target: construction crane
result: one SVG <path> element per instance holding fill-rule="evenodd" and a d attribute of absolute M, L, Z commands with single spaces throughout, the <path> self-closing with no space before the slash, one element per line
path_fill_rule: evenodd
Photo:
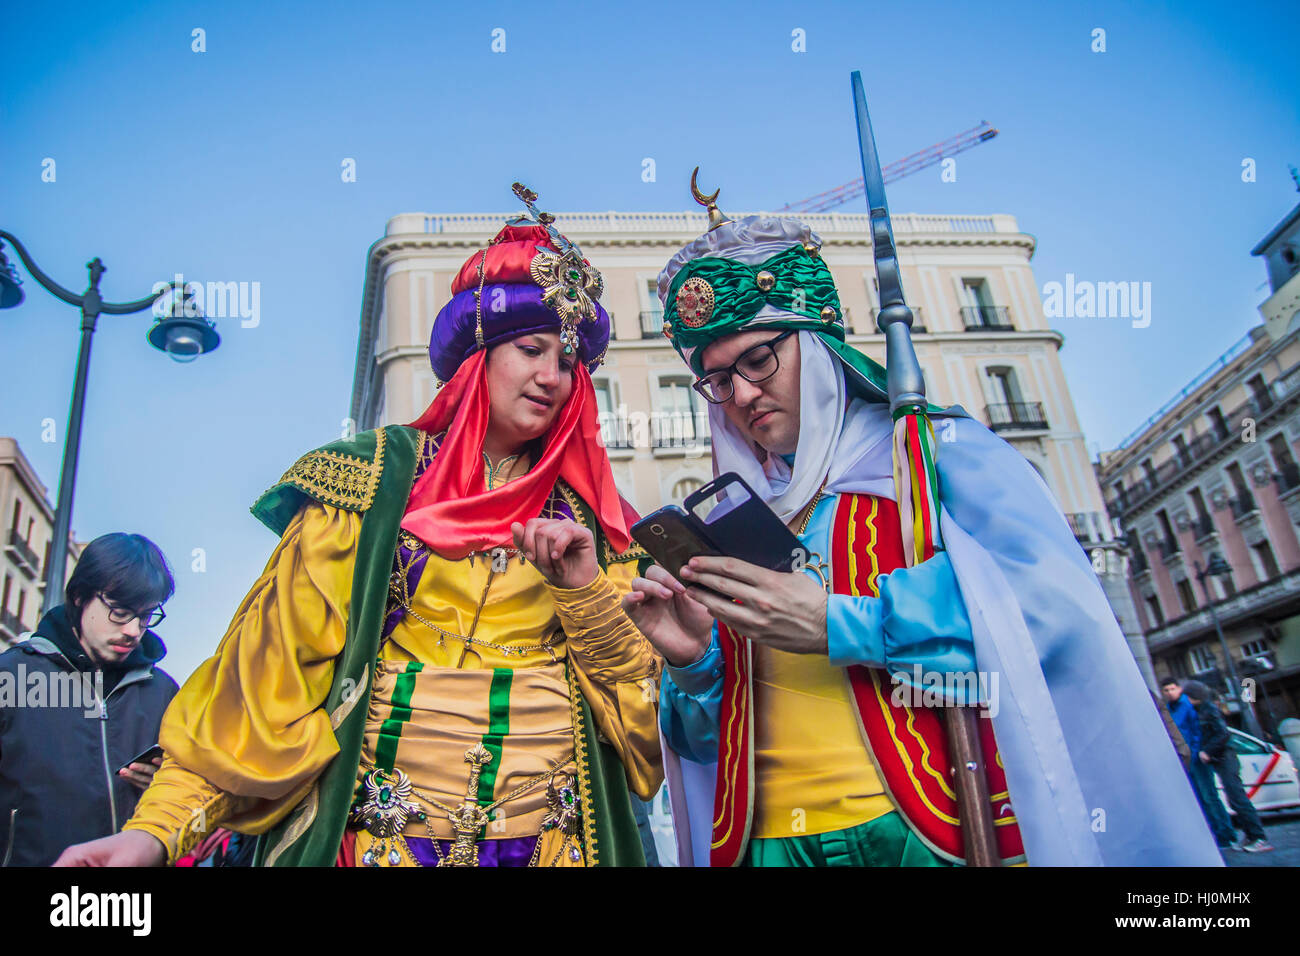
<path fill-rule="evenodd" d="M 886 184 L 936 164 L 946 158 L 974 147 L 998 135 L 998 130 L 983 120 L 979 125 L 887 165 L 882 168 L 883 179 Z M 832 209 L 863 195 L 864 189 L 863 179 L 859 177 L 851 182 L 785 206 L 779 212 L 822 212 Z"/>

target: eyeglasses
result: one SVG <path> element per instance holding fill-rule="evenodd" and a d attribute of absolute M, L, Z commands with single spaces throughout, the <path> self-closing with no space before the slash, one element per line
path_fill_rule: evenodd
<path fill-rule="evenodd" d="M 165 613 L 160 605 L 148 611 L 138 612 L 113 604 L 102 593 L 97 595 L 108 609 L 108 618 L 110 622 L 120 625 L 129 623 L 138 617 L 146 628 L 155 627 L 165 619 Z"/>
<path fill-rule="evenodd" d="M 711 404 L 722 404 L 733 396 L 732 374 L 738 374 L 750 383 L 759 383 L 773 376 L 779 368 L 779 360 L 774 347 L 798 330 L 790 329 L 766 342 L 758 344 L 742 353 L 732 365 L 708 374 L 694 383 L 692 387 Z"/>

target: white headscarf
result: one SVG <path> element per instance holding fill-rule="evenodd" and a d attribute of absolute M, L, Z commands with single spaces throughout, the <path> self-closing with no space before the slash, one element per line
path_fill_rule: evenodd
<path fill-rule="evenodd" d="M 777 454 L 768 454 L 763 462 L 739 429 L 727 417 L 721 405 L 709 405 L 715 475 L 735 471 L 787 523 L 809 503 L 827 478 L 825 491 L 868 493 L 895 500 L 892 470 L 891 422 L 887 406 L 856 399 L 846 405 L 847 388 L 842 364 L 817 335 L 805 330 L 798 332 L 801 358 L 799 436 L 793 469 Z"/>

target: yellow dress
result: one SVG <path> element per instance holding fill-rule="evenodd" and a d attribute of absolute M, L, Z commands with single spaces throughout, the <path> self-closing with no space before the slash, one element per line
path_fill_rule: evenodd
<path fill-rule="evenodd" d="M 421 774 L 419 789 L 438 804 L 465 800 L 468 769 L 455 756 L 489 716 L 484 690 L 496 672 L 513 678 L 509 713 L 519 745 L 501 748 L 495 781 L 501 795 L 563 757 L 569 703 L 555 685 L 566 659 L 599 730 L 621 757 L 631 790 L 648 800 L 663 780 L 656 719 L 661 660 L 618 604 L 635 573 L 635 562 L 614 563 L 585 587 L 569 590 L 552 587 L 533 566 L 512 556 L 505 568 L 482 554 L 473 564 L 429 555 L 417 589 L 407 597 L 407 611 L 382 646 L 375 672 L 359 781 L 373 767 L 384 722 L 392 717 L 392 692 L 399 675 L 418 673 L 417 718 L 405 720 L 397 753 Z M 352 587 L 353 558 L 363 516 L 311 500 L 294 516 L 263 572 L 243 601 L 216 652 L 186 681 L 164 716 L 159 738 L 167 756 L 124 829 L 144 830 L 164 842 L 171 863 L 219 825 L 248 835 L 267 832 L 291 811 L 338 752 L 330 716 L 322 708 L 333 681 L 333 664 L 343 647 Z M 539 823 L 538 787 L 501 808 L 508 822 L 487 837 L 517 836 Z M 442 813 L 429 812 L 430 836 L 450 837 Z"/>

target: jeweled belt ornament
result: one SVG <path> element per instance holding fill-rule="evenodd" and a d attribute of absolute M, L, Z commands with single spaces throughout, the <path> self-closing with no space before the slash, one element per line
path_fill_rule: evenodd
<path fill-rule="evenodd" d="M 352 823 L 368 831 L 379 842 L 361 857 L 364 866 L 398 865 L 403 857 L 397 847 L 408 819 L 412 816 L 424 823 L 441 866 L 478 866 L 478 835 L 491 820 L 491 811 L 546 782 L 548 811 L 541 828 L 543 833 L 557 828 L 564 836 L 559 853 L 567 849 L 574 863 L 582 859 L 578 845 L 569 845 L 577 831 L 580 817 L 576 792 L 572 786 L 557 785 L 554 779 L 562 766 L 572 758 L 567 757 L 551 768 L 529 779 L 505 796 L 484 808 L 476 799 L 482 768 L 492 761 L 493 755 L 479 742 L 465 754 L 465 760 L 470 766 L 465 799 L 458 807 L 449 807 L 414 787 L 406 774 L 399 769 L 388 771 L 376 767 L 363 777 L 364 796 L 354 805 L 350 815 Z M 438 839 L 431 826 L 427 815 L 418 804 L 406 799 L 414 793 L 445 813 L 450 824 L 454 839 L 447 855 L 443 856 Z M 529 865 L 537 865 L 541 843 L 540 835 Z"/>
<path fill-rule="evenodd" d="M 377 860 L 386 856 L 392 866 L 400 863 L 401 855 L 395 846 L 389 851 L 388 841 L 401 832 L 412 814 L 422 819 L 425 815 L 418 805 L 405 799 L 411 795 L 412 785 L 406 774 L 397 769 L 392 774 L 377 768 L 368 773 L 363 780 L 365 794 L 363 802 L 354 805 L 351 814 L 352 822 L 361 826 L 381 841 L 376 848 L 369 849 L 363 856 L 363 865 L 378 866 Z"/>

